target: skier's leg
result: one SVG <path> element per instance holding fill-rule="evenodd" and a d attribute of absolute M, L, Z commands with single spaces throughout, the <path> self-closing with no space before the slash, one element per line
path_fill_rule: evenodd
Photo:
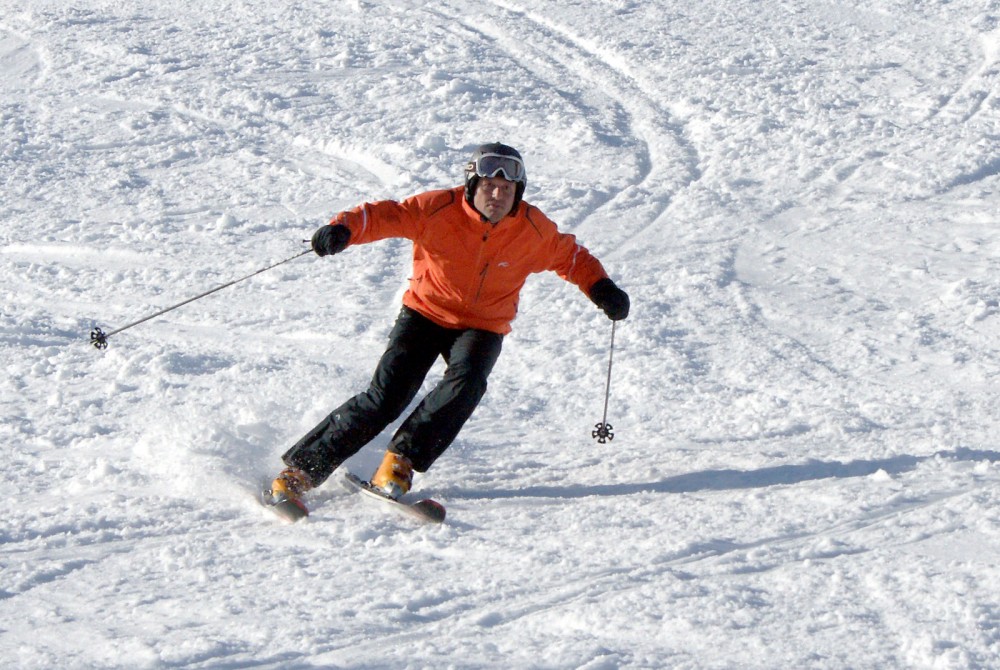
<path fill-rule="evenodd" d="M 307 474 L 314 486 L 319 485 L 343 462 L 358 451 L 398 417 L 418 392 L 424 378 L 439 354 L 440 345 L 435 336 L 437 326 L 410 309 L 404 307 L 389 337 L 389 344 L 376 369 L 368 389 L 347 401 L 331 413 L 281 457 L 287 465 L 299 468 Z"/>
<path fill-rule="evenodd" d="M 412 462 L 414 470 L 424 473 L 448 447 L 477 406 L 487 389 L 487 380 L 501 351 L 503 336 L 495 333 L 472 329 L 460 332 L 444 356 L 448 364 L 442 379 L 400 426 L 389 445 L 389 451 L 405 456 Z"/>

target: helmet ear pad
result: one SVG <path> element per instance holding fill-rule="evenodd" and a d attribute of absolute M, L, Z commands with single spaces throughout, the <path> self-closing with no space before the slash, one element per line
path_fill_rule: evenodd
<path fill-rule="evenodd" d="M 465 199 L 469 204 L 474 206 L 474 197 L 480 178 L 474 171 L 468 171 L 465 186 Z"/>
<path fill-rule="evenodd" d="M 474 207 L 474 198 L 480 179 L 480 177 L 472 170 L 466 180 L 465 187 L 465 198 L 469 205 Z M 518 208 L 523 198 L 526 187 L 526 181 L 515 182 L 515 196 L 511 210 L 511 213 L 515 212 Z"/>
<path fill-rule="evenodd" d="M 525 180 L 520 182 L 516 182 L 515 196 L 511 211 L 512 213 L 516 211 L 522 201 L 524 193 L 526 189 L 526 184 Z"/>

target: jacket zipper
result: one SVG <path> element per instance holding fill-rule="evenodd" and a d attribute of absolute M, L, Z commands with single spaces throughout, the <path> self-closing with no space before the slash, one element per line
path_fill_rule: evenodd
<path fill-rule="evenodd" d="M 488 260 L 483 266 L 479 273 L 479 280 L 474 297 L 471 303 L 471 306 L 477 304 L 484 286 L 490 265 Z M 482 245 L 477 256 L 476 263 L 478 265 L 482 258 L 485 247 L 490 235 L 489 230 L 482 235 Z"/>
<path fill-rule="evenodd" d="M 489 263 L 486 263 L 479 274 L 480 278 L 479 284 L 472 304 L 474 305 L 478 303 L 483 288 L 485 283 L 487 274 L 489 269 Z"/>

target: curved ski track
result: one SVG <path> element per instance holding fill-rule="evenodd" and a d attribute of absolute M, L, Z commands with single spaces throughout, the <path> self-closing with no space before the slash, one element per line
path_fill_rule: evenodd
<path fill-rule="evenodd" d="M 580 110 L 579 119 L 584 119 L 596 136 L 609 143 L 618 142 L 623 149 L 635 140 L 634 158 L 639 170 L 627 184 L 575 220 L 564 221 L 569 228 L 581 223 L 600 210 L 613 208 L 624 194 L 639 189 L 656 205 L 620 228 L 619 235 L 624 240 L 639 233 L 663 215 L 678 192 L 700 179 L 699 156 L 693 144 L 686 139 L 684 127 L 674 120 L 662 102 L 648 92 L 660 88 L 647 80 L 640 69 L 625 61 L 612 51 L 600 47 L 571 29 L 521 5 L 500 0 L 490 0 L 498 15 L 487 12 L 470 14 L 463 6 L 446 13 L 444 9 L 428 10 L 451 22 L 459 23 L 508 52 L 546 87 L 559 92 Z M 569 83 L 581 81 L 589 85 L 589 92 L 583 89 L 571 97 L 564 92 Z M 613 127 L 605 129 L 598 120 L 606 118 L 613 119 Z M 516 25 L 517 31 L 509 30 L 505 24 Z"/>

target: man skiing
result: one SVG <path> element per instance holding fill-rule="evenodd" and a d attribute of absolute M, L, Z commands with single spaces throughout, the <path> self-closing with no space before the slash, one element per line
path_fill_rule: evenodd
<path fill-rule="evenodd" d="M 399 498 L 411 488 L 413 472 L 425 472 L 450 445 L 485 393 L 488 377 L 500 353 L 502 342 L 516 315 L 520 291 L 529 274 L 550 270 L 579 287 L 613 321 L 627 318 L 630 304 L 627 294 L 615 285 L 598 260 L 571 235 L 563 234 L 540 210 L 522 200 L 526 185 L 526 171 L 520 154 L 508 145 L 493 143 L 478 147 L 465 169 L 465 186 L 422 193 L 404 200 L 369 203 L 339 214 L 313 234 L 312 249 L 320 256 L 335 255 L 349 246 L 398 237 L 413 241 L 413 274 L 401 310 L 368 389 L 339 406 L 281 457 L 287 467 L 272 481 L 271 496 L 292 502 L 305 513 L 302 495 L 328 478 L 334 470 L 398 418 L 418 393 L 424 379 L 439 355 L 447 362 L 443 376 L 397 429 L 370 484 L 391 498 Z"/>

